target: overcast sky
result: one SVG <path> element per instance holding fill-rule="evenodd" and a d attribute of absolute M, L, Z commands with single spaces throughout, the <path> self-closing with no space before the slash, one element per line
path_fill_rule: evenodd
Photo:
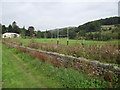
<path fill-rule="evenodd" d="M 18 26 L 22 27 L 25 26 L 26 28 L 26 29 L 30 26 L 34 26 L 36 30 L 48 30 L 52 29 L 65 27 L 72 26 L 78 26 L 85 23 L 89 21 L 95 20 L 108 17 L 118 16 L 118 1 L 120 0 L 102 0 L 101 2 L 97 0 L 84 0 L 84 2 L 80 0 L 60 0 L 43 0 L 30 0 L 26 1 L 18 0 L 11 0 L 5 1 L 7 0 L 2 0 L 1 4 L 0 5 L 2 4 L 2 24 L 4 24 L 7 26 L 13 22 L 14 21 L 16 21 Z"/>

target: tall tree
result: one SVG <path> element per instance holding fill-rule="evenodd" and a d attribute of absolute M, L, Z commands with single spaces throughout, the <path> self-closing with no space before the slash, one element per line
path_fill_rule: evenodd
<path fill-rule="evenodd" d="M 35 36 L 34 27 L 33 26 L 29 26 L 28 30 L 30 33 L 30 37 L 34 37 Z"/>
<path fill-rule="evenodd" d="M 13 29 L 16 25 L 17 27 L 17 23 L 15 21 L 12 23 L 12 27 Z"/>
<path fill-rule="evenodd" d="M 13 28 L 12 32 L 20 34 L 20 28 L 18 27 L 16 22 L 14 21 L 12 24 L 12 30 Z"/>
<path fill-rule="evenodd" d="M 8 32 L 13 32 L 13 29 L 11 25 L 9 25 L 8 28 Z"/>
<path fill-rule="evenodd" d="M 42 38 L 42 32 L 41 31 L 37 31 L 36 37 L 38 38 Z"/>
<path fill-rule="evenodd" d="M 20 34 L 20 28 L 18 26 L 14 26 L 13 28 L 13 32 L 16 33 Z"/>
<path fill-rule="evenodd" d="M 2 34 L 8 32 L 7 27 L 4 25 L 2 25 Z"/>

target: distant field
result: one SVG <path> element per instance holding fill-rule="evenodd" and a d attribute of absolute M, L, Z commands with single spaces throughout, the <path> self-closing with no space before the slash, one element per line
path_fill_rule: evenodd
<path fill-rule="evenodd" d="M 33 41 L 43 44 L 57 44 L 57 40 L 59 40 L 59 44 L 62 45 L 66 45 L 67 43 L 67 39 L 63 38 L 57 39 L 36 39 L 38 38 L 32 39 L 17 39 L 13 38 L 15 39 L 9 39 L 12 40 L 18 41 L 24 44 L 26 44 Z M 85 40 L 70 40 L 72 39 L 68 40 L 69 41 L 69 45 L 79 45 L 83 43 L 84 44 L 90 45 L 94 45 L 107 44 L 120 44 L 120 43 L 117 42 L 120 42 L 120 40 L 116 40 L 106 41 L 99 41 Z"/>
<path fill-rule="evenodd" d="M 110 28 L 110 27 L 114 28 L 116 26 L 112 25 L 103 25 L 100 27 L 105 28 Z"/>

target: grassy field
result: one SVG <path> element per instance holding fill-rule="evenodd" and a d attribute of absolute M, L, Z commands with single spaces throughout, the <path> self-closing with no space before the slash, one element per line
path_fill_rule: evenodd
<path fill-rule="evenodd" d="M 32 58 L 29 54 L 25 53 L 19 51 L 14 48 L 9 48 L 4 45 L 3 46 L 3 66 L 3 88 L 97 88 L 114 87 L 119 87 L 119 84 L 115 83 L 116 82 L 111 82 L 105 81 L 103 77 L 95 77 L 90 75 L 79 73 L 81 72 L 76 71 L 71 68 L 67 69 L 62 67 L 59 68 L 55 67 L 48 62 L 42 62 L 42 61 L 35 58 Z"/>
<path fill-rule="evenodd" d="M 104 25 L 100 26 L 104 29 L 109 28 L 112 27 L 110 28 L 115 28 L 115 26 L 113 25 Z"/>
<path fill-rule="evenodd" d="M 66 38 L 54 39 L 52 38 L 52 39 L 37 39 L 36 37 L 35 39 L 23 39 L 21 38 L 21 39 L 16 39 L 16 38 L 10 39 L 10 40 L 14 40 L 23 43 L 23 44 L 26 44 L 30 42 L 34 41 L 42 44 L 57 44 L 57 40 L 59 40 L 59 43 L 60 45 L 67 45 L 67 39 Z M 111 40 L 111 41 L 92 41 L 92 40 L 68 40 L 69 41 L 69 45 L 80 45 L 82 42 L 83 44 L 87 44 L 87 45 L 101 45 L 101 44 L 119 44 L 120 40 Z M 8 39 L 9 40 L 9 39 Z"/>

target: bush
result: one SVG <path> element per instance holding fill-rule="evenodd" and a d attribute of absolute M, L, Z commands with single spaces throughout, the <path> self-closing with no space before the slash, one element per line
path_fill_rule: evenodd
<path fill-rule="evenodd" d="M 40 48 L 40 44 L 36 42 L 30 42 L 30 44 L 29 42 L 27 46 L 33 48 L 37 49 Z"/>

